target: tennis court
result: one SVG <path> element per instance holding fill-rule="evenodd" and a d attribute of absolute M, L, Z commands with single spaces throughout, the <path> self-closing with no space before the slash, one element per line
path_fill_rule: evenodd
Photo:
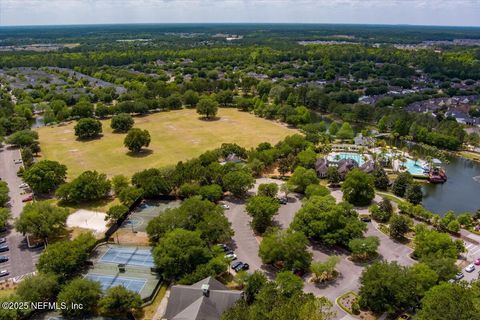
<path fill-rule="evenodd" d="M 114 247 L 110 247 L 99 260 L 99 262 L 108 263 L 112 263 L 129 265 L 147 267 L 154 267 L 153 257 L 149 249 L 140 249 L 136 247 L 129 248 L 125 247 L 118 248 Z"/>
<path fill-rule="evenodd" d="M 122 286 L 130 290 L 140 293 L 145 285 L 147 281 L 146 279 L 134 278 L 121 277 L 96 274 L 89 274 L 85 275 L 87 279 L 98 282 L 100 283 L 103 291 L 105 291 L 112 287 L 118 286 Z"/>

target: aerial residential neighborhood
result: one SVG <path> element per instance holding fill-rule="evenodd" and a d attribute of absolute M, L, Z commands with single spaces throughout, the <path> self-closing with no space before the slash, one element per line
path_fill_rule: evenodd
<path fill-rule="evenodd" d="M 43 0 L 7 0 L 0 2 L 0 320 L 115 319 L 158 320 L 384 320 L 480 320 L 480 19 L 480 4 L 475 1 L 359 1 L 286 1 Z"/>

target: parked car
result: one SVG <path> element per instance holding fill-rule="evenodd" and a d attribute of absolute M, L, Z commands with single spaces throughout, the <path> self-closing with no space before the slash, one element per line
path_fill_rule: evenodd
<path fill-rule="evenodd" d="M 221 207 L 224 209 L 230 209 L 230 206 L 226 204 L 221 204 Z"/>
<path fill-rule="evenodd" d="M 231 249 L 227 246 L 229 245 L 223 244 L 218 244 L 219 247 L 226 252 L 226 251 L 230 251 Z"/>
<path fill-rule="evenodd" d="M 248 263 L 244 263 L 242 267 L 242 270 L 248 270 L 249 268 L 249 264 Z"/>
<path fill-rule="evenodd" d="M 366 222 L 371 222 L 371 218 L 367 216 L 364 216 L 360 218 L 361 221 Z"/>
<path fill-rule="evenodd" d="M 4 237 L 2 238 L 0 238 L 0 244 L 6 243 L 7 239 Z"/>
<path fill-rule="evenodd" d="M 33 200 L 33 195 L 30 195 L 25 198 L 21 200 L 23 201 L 21 202 L 28 202 Z"/>
<path fill-rule="evenodd" d="M 29 188 L 29 185 L 27 183 L 23 183 L 19 185 L 19 188 L 24 189 Z"/>
<path fill-rule="evenodd" d="M 475 270 L 475 266 L 472 262 L 472 264 L 469 264 L 465 269 L 466 272 L 470 272 L 469 273 L 474 271 Z"/>
<path fill-rule="evenodd" d="M 281 197 L 277 199 L 280 204 L 285 205 L 288 203 L 288 199 L 285 197 Z"/>
<path fill-rule="evenodd" d="M 233 268 L 235 272 L 239 272 L 239 271 L 243 270 L 243 266 L 244 264 L 245 263 L 241 262 L 234 268 Z"/>
<path fill-rule="evenodd" d="M 233 261 L 237 259 L 237 258 L 236 254 L 232 253 L 229 253 L 224 256 L 225 258 L 230 260 Z"/>
<path fill-rule="evenodd" d="M 3 263 L 8 261 L 10 259 L 6 256 L 0 256 L 0 263 Z"/>
<path fill-rule="evenodd" d="M 7 232 L 7 228 L 5 225 L 4 227 L 0 227 L 0 233 L 2 233 Z"/>
<path fill-rule="evenodd" d="M 0 252 L 4 252 L 9 251 L 9 249 L 8 245 L 4 244 L 5 245 L 0 246 Z"/>
<path fill-rule="evenodd" d="M 20 159 L 16 159 L 15 161 L 14 159 L 14 163 L 17 164 L 21 164 L 24 162 Z"/>
<path fill-rule="evenodd" d="M 475 265 L 480 265 L 480 258 L 477 258 L 474 262 Z"/>
<path fill-rule="evenodd" d="M 234 262 L 231 266 L 232 269 L 236 271 L 236 268 L 244 263 L 240 261 L 236 261 L 238 262 Z"/>
<path fill-rule="evenodd" d="M 1 270 L 0 273 L 0 277 L 8 276 L 9 274 L 10 273 L 6 270 Z"/>
<path fill-rule="evenodd" d="M 461 272 L 460 272 L 456 274 L 454 278 L 454 280 L 455 280 L 457 281 L 462 279 L 463 277 L 464 279 L 464 274 Z"/>

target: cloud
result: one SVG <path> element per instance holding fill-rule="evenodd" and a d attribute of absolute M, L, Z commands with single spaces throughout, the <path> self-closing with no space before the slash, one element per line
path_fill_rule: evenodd
<path fill-rule="evenodd" d="M 88 23 L 129 23 L 152 22 L 295 22 L 318 23 L 360 23 L 461 25 L 480 25 L 480 0 L 0 0 L 0 24 L 65 24 Z"/>

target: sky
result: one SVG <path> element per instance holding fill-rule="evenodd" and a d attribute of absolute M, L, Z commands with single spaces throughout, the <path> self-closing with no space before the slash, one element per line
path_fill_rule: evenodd
<path fill-rule="evenodd" d="M 480 0 L 0 0 L 0 26 L 11 25 L 107 24 L 114 23 L 291 23 L 326 23 L 383 24 L 437 25 L 454 26 L 480 26 Z"/>

